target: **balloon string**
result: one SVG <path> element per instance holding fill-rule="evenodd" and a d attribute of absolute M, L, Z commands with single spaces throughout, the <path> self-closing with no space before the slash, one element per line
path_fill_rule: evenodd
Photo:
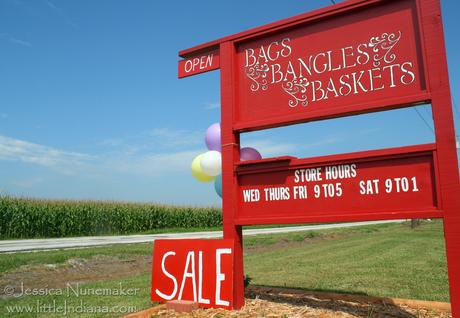
<path fill-rule="evenodd" d="M 222 147 L 231 146 L 239 146 L 239 144 L 235 143 L 226 143 L 228 144 L 223 144 Z"/>

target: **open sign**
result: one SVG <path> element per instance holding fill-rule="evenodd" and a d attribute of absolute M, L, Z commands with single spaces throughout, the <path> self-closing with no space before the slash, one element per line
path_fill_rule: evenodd
<path fill-rule="evenodd" d="M 206 54 L 192 57 L 191 58 L 179 61 L 178 68 L 178 77 L 180 78 L 198 74 L 214 70 L 219 68 L 219 55 L 218 51 L 214 51 Z"/>

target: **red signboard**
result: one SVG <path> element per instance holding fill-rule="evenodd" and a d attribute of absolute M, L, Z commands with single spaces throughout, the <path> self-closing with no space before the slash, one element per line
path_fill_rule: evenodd
<path fill-rule="evenodd" d="M 300 15 L 210 42 L 179 52 L 185 60 L 179 61 L 179 78 L 211 69 L 204 56 L 211 52 L 219 55 L 218 67 L 221 73 L 221 112 L 223 219 L 224 238 L 234 239 L 233 307 L 240 308 L 244 303 L 242 225 L 311 222 L 332 222 L 386 219 L 443 218 L 453 318 L 460 318 L 460 186 L 446 57 L 439 0 L 348 0 L 323 9 Z M 257 130 L 317 120 L 413 106 L 422 103 L 431 103 L 436 138 L 433 144 L 312 158 L 279 157 L 240 163 L 240 134 L 245 131 Z"/>
<path fill-rule="evenodd" d="M 239 102 L 236 113 L 236 123 L 238 128 L 250 128 L 256 125 L 278 124 L 284 121 L 318 118 L 385 106 L 396 96 L 409 98 L 425 93 L 425 83 L 423 65 L 420 52 L 420 36 L 417 24 L 417 9 L 414 1 L 410 0 L 401 1 L 389 1 L 380 6 L 373 6 L 331 19 L 325 19 L 314 24 L 302 25 L 252 41 L 243 41 L 237 45 L 238 91 Z"/>
<path fill-rule="evenodd" d="M 202 73 L 217 69 L 219 68 L 219 52 L 215 50 L 204 54 L 197 55 L 184 60 L 179 61 L 178 66 L 178 77 L 181 78 Z"/>
<path fill-rule="evenodd" d="M 431 212 L 435 217 L 437 208 L 437 201 L 432 148 L 433 144 L 410 149 L 418 152 L 408 153 L 409 149 L 399 149 L 390 151 L 395 155 L 378 156 L 378 151 L 304 159 L 289 158 L 275 158 L 264 162 L 242 163 L 237 171 L 239 187 L 238 200 L 238 210 L 235 218 L 237 224 L 270 223 L 287 223 L 329 221 L 347 221 L 349 216 L 367 218 L 384 213 L 389 214 L 396 212 L 410 211 Z"/>
<path fill-rule="evenodd" d="M 198 302 L 201 307 L 214 307 L 231 308 L 233 294 L 233 240 L 155 240 L 154 245 L 154 252 L 152 266 L 152 280 L 151 301 L 185 300 Z"/>

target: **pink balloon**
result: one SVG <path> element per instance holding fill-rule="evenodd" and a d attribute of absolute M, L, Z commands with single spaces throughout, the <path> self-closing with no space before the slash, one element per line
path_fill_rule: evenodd
<path fill-rule="evenodd" d="M 262 157 L 260 153 L 255 149 L 250 147 L 245 147 L 240 150 L 240 160 L 243 161 L 254 160 L 258 160 L 262 159 Z"/>
<path fill-rule="evenodd" d="M 214 123 L 207 129 L 205 137 L 205 142 L 208 149 L 209 150 L 213 150 L 221 152 L 221 130 L 220 123 Z"/>

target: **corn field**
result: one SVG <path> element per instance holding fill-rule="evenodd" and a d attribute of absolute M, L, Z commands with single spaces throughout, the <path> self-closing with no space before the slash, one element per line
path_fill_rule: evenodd
<path fill-rule="evenodd" d="M 0 196 L 0 239 L 15 238 L 60 237 L 127 234 L 140 233 L 152 230 L 170 228 L 203 228 L 221 226 L 222 222 L 221 210 L 217 208 L 180 207 L 155 204 L 132 203 L 101 201 L 71 201 L 43 200 Z"/>

